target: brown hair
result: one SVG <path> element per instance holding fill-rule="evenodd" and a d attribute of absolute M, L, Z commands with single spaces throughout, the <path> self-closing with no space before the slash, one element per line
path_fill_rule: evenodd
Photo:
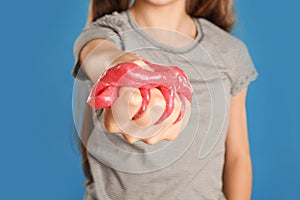
<path fill-rule="evenodd" d="M 224 30 L 230 32 L 235 22 L 235 17 L 233 7 L 233 0 L 187 0 L 186 7 L 186 11 L 190 16 L 197 17 L 201 17 L 206 19 L 210 21 Z M 91 0 L 89 10 L 88 22 L 92 22 L 105 15 L 105 14 L 109 14 L 115 11 L 123 11 L 129 9 L 130 0 Z"/>
<path fill-rule="evenodd" d="M 233 8 L 233 0 L 187 0 L 186 7 L 186 11 L 190 16 L 195 17 L 201 17 L 206 19 L 210 21 L 225 31 L 230 32 L 235 22 L 235 16 Z M 91 0 L 90 4 L 89 9 L 88 23 L 92 22 L 105 15 L 106 14 L 110 14 L 114 11 L 123 11 L 129 9 L 130 0 Z M 81 140 L 79 140 L 79 145 L 81 150 L 83 170 L 85 175 L 87 179 L 85 185 L 88 185 L 93 182 L 92 175 L 90 171 L 90 168 L 87 157 L 87 151 Z"/>

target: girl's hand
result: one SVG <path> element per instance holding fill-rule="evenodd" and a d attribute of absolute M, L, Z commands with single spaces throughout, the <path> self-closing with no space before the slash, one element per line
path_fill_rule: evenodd
<path fill-rule="evenodd" d="M 156 89 L 151 89 L 151 101 L 149 102 L 148 109 L 144 116 L 137 120 L 133 121 L 130 119 L 134 112 L 138 110 L 140 104 L 141 98 L 139 91 L 135 88 L 130 88 L 136 90 L 134 95 L 130 98 L 124 99 L 125 94 L 128 92 L 128 88 L 122 88 L 120 91 L 119 105 L 130 106 L 128 110 L 133 113 L 123 113 L 117 112 L 121 107 L 118 108 L 117 104 L 115 103 L 113 108 L 104 109 L 104 125 L 111 133 L 121 133 L 128 142 L 133 143 L 140 140 L 148 144 L 154 144 L 161 140 L 174 140 L 187 123 L 186 117 L 190 114 L 186 112 L 182 120 L 174 125 L 172 125 L 173 122 L 178 115 L 179 109 L 181 107 L 179 98 L 176 97 L 173 113 L 166 120 L 166 126 L 159 132 L 152 137 L 144 138 L 133 137 L 131 132 L 122 131 L 115 121 L 115 117 L 127 116 L 127 122 L 133 123 L 145 128 L 152 121 L 149 110 L 154 105 L 161 105 L 165 106 L 165 101 L 160 92 Z M 131 52 L 120 51 L 112 42 L 102 39 L 96 39 L 88 43 L 82 50 L 80 54 L 79 62 L 82 69 L 94 83 L 96 82 L 101 74 L 110 67 L 122 62 L 134 62 L 142 67 L 148 68 L 139 56 Z M 186 101 L 186 110 L 190 110 L 190 105 L 189 101 Z"/>
<path fill-rule="evenodd" d="M 138 126 L 131 128 L 132 132 L 137 132 L 139 128 L 147 128 L 152 129 L 154 121 L 152 119 L 150 112 L 151 108 L 155 107 L 161 108 L 162 112 L 166 103 L 160 91 L 155 88 L 151 89 L 151 97 L 148 106 L 147 110 L 144 115 L 140 118 L 136 120 L 131 120 L 135 113 L 139 110 L 142 99 L 138 89 L 134 88 L 126 87 L 122 87 L 119 94 L 118 101 L 115 102 L 111 108 L 104 108 L 104 125 L 109 132 L 116 133 L 121 133 L 126 141 L 132 144 L 140 140 L 148 144 L 154 144 L 162 140 L 174 140 L 178 135 L 181 129 L 182 123 L 183 120 L 173 125 L 173 123 L 176 119 L 180 111 L 181 105 L 178 95 L 177 97 L 176 95 L 174 109 L 172 113 L 165 121 L 164 127 L 157 132 L 152 136 L 144 139 L 142 134 L 140 137 L 134 137 L 132 133 L 121 130 L 116 120 L 117 119 L 126 117 L 127 122 L 134 123 Z M 125 105 L 128 109 L 128 113 L 123 112 Z"/>
<path fill-rule="evenodd" d="M 132 118 L 139 109 L 142 101 L 142 98 L 138 89 L 130 87 L 122 87 L 119 92 L 119 96 L 112 106 L 111 108 L 104 108 L 104 125 L 109 132 L 114 133 L 121 133 L 126 141 L 132 144 L 140 140 L 148 144 L 154 144 L 162 140 L 174 140 L 178 135 L 182 129 L 186 126 L 185 117 L 180 121 L 173 125 L 173 123 L 177 118 L 179 114 L 181 107 L 181 102 L 178 96 L 176 94 L 174 109 L 170 116 L 162 123 L 162 127 L 158 130 L 152 125 L 155 121 L 153 118 L 159 117 L 165 109 L 166 103 L 162 94 L 158 89 L 154 88 L 150 90 L 151 92 L 150 100 L 146 111 L 142 117 L 133 121 Z M 148 68 L 143 61 L 139 60 L 135 60 L 134 62 L 142 67 Z M 185 116 L 189 116 L 188 112 L 190 112 L 190 103 L 186 100 L 186 111 Z M 142 131 L 146 129 L 152 134 L 148 137 L 145 137 L 145 132 Z M 125 130 L 121 127 L 130 127 Z"/>

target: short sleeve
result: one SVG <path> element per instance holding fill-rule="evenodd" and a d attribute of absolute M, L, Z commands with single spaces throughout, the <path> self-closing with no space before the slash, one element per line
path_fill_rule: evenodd
<path fill-rule="evenodd" d="M 72 74 L 73 76 L 82 80 L 86 80 L 87 78 L 86 74 L 84 74 L 83 70 L 79 70 L 80 66 L 79 59 L 80 52 L 85 45 L 89 42 L 95 39 L 106 39 L 111 41 L 115 44 L 117 48 L 122 49 L 122 43 L 117 30 L 115 27 L 118 27 L 118 21 L 112 20 L 109 16 L 105 16 L 101 18 L 100 18 L 94 22 L 90 23 L 85 26 L 80 34 L 77 38 L 74 44 L 73 48 L 74 58 L 75 62 L 72 70 Z"/>
<path fill-rule="evenodd" d="M 239 93 L 242 89 L 246 87 L 253 81 L 257 78 L 259 73 L 258 72 L 253 63 L 252 59 L 246 46 L 245 43 L 238 39 L 237 45 L 235 47 L 233 55 L 234 60 L 233 64 L 230 68 L 230 73 L 232 81 L 231 82 L 231 90 L 230 92 L 232 96 L 234 96 Z"/>

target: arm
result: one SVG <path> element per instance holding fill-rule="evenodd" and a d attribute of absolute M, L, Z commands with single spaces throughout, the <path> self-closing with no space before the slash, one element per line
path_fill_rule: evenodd
<path fill-rule="evenodd" d="M 96 39 L 86 44 L 82 49 L 79 56 L 79 60 L 82 64 L 81 67 L 90 79 L 95 83 L 103 72 L 107 69 L 114 66 L 119 63 L 126 62 L 134 62 L 139 65 L 143 65 L 142 59 L 134 53 L 121 51 L 110 41 L 102 39 Z M 166 120 L 166 124 L 170 124 L 170 126 L 166 126 L 166 129 L 162 129 L 158 134 L 148 138 L 142 139 L 146 144 L 154 144 L 164 139 L 169 140 L 174 140 L 179 133 L 181 126 L 181 121 L 175 125 L 171 125 L 178 115 L 180 110 L 180 102 L 179 98 L 175 98 L 175 106 L 171 115 Z M 119 108 L 129 105 L 130 111 L 136 111 L 140 108 L 141 100 L 140 92 L 137 92 L 128 99 L 126 93 L 130 94 L 132 90 L 125 87 L 120 89 L 120 99 L 119 103 L 114 103 L 115 110 L 120 110 Z M 104 108 L 104 125 L 109 132 L 116 133 L 121 133 L 123 136 L 129 143 L 133 143 L 141 139 L 133 137 L 127 133 L 123 132 L 118 126 L 112 112 L 112 108 Z M 151 91 L 149 106 L 158 105 L 163 105 L 165 101 L 162 94 L 155 87 Z M 135 122 L 142 127 L 149 122 L 150 113 L 148 112 Z M 121 115 L 126 115 L 125 113 L 117 112 Z M 131 118 L 127 119 L 131 121 Z"/>
<path fill-rule="evenodd" d="M 138 60 L 142 59 L 134 53 L 122 51 L 115 46 L 113 42 L 103 39 L 96 39 L 87 43 L 82 49 L 79 56 L 79 62 L 82 63 L 81 67 L 88 76 L 93 82 L 96 82 L 100 75 L 108 68 L 113 66 L 118 63 L 122 62 Z"/>
<path fill-rule="evenodd" d="M 224 193 L 228 200 L 251 200 L 252 180 L 252 168 L 250 152 L 248 139 L 247 126 L 246 110 L 245 105 L 246 100 L 247 88 L 244 88 L 241 92 L 232 98 L 231 103 L 230 118 L 230 122 L 226 140 L 226 152 L 224 169 L 223 178 L 223 187 Z"/>

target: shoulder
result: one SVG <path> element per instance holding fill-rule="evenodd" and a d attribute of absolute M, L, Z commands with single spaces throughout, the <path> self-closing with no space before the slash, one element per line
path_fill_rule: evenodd
<path fill-rule="evenodd" d="M 78 70 L 80 66 L 79 57 L 80 57 L 80 53 L 84 46 L 89 42 L 96 39 L 104 39 L 109 40 L 115 44 L 117 48 L 122 49 L 124 48 L 122 39 L 119 34 L 128 28 L 127 15 L 125 11 L 117 12 L 116 11 L 110 14 L 107 14 L 90 23 L 86 24 L 76 39 L 73 46 L 73 50 L 75 62 L 73 73 L 77 75 Z M 84 77 L 81 78 L 84 79 Z"/>
<path fill-rule="evenodd" d="M 231 95 L 235 95 L 239 92 L 259 75 L 253 63 L 247 47 L 245 43 L 242 40 L 220 28 L 211 22 L 203 18 L 198 18 L 202 28 L 204 34 L 203 39 L 201 43 L 203 47 L 204 47 L 214 60 L 218 67 L 224 74 L 228 76 L 231 84 Z"/>
<path fill-rule="evenodd" d="M 200 22 L 203 33 L 203 38 L 200 44 L 208 52 L 218 65 L 221 68 L 228 70 L 234 69 L 235 70 L 240 66 L 245 63 L 249 63 L 250 57 L 247 46 L 242 40 L 228 32 L 227 32 L 208 20 L 203 18 L 198 18 L 199 22 Z"/>
<path fill-rule="evenodd" d="M 238 51 L 247 48 L 245 44 L 242 40 L 228 32 L 227 32 L 216 25 L 210 21 L 204 18 L 197 18 L 201 25 L 201 26 L 204 36 L 205 43 L 209 43 L 215 47 L 221 53 L 233 53 L 235 54 L 237 50 Z"/>
<path fill-rule="evenodd" d="M 118 32 L 119 31 L 121 31 L 127 28 L 128 28 L 127 18 L 126 11 L 121 11 L 119 12 L 115 11 L 110 14 L 107 14 L 99 18 L 93 22 L 87 24 L 84 29 L 83 31 L 91 29 L 104 28 L 108 28 Z"/>

